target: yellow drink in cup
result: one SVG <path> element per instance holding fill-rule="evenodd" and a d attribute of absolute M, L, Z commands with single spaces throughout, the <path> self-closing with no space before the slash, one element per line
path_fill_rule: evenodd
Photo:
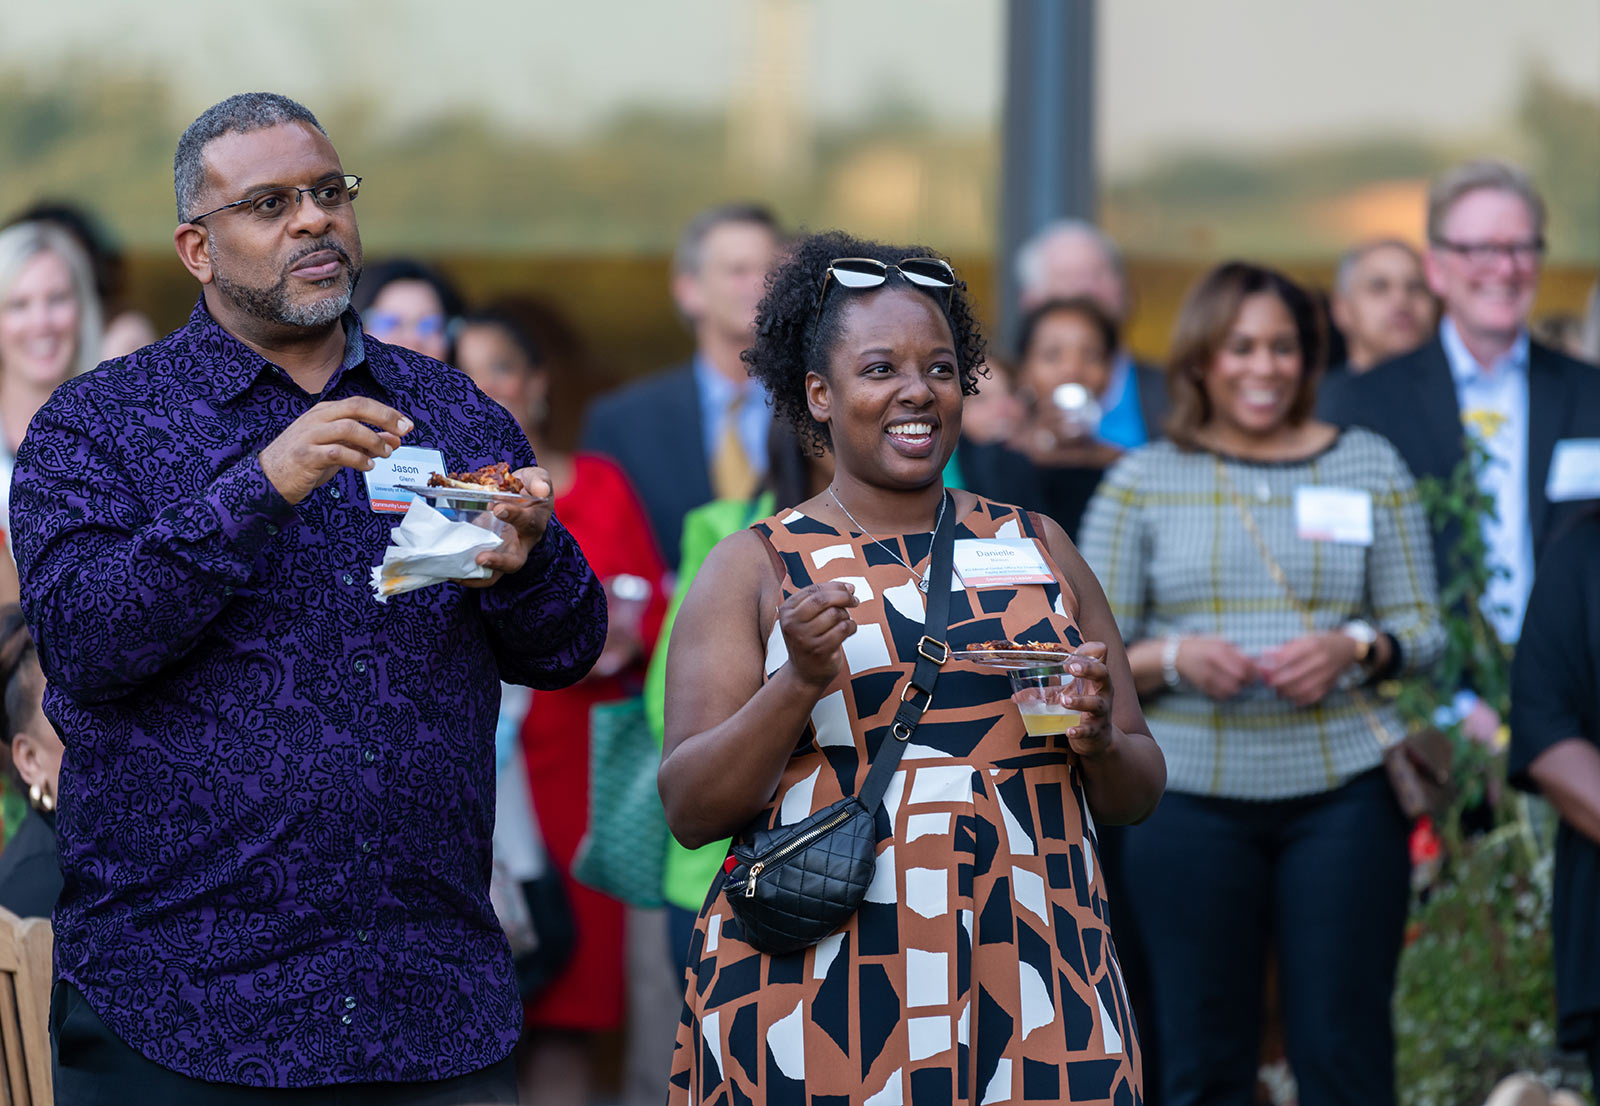
<path fill-rule="evenodd" d="M 1021 714 L 1026 733 L 1031 736 L 1064 734 L 1067 730 L 1079 724 L 1080 712 L 1066 707 L 1065 700 L 1076 693 L 1077 678 L 1066 671 L 1064 660 L 1062 664 L 1016 670 L 1009 673 L 1013 691 L 1012 699 Z"/>
<path fill-rule="evenodd" d="M 1078 711 L 1073 711 L 1047 704 L 1039 705 L 1018 703 L 1019 710 L 1022 716 L 1026 733 L 1031 736 L 1038 736 L 1064 734 L 1068 729 L 1077 725 L 1080 715 Z"/>

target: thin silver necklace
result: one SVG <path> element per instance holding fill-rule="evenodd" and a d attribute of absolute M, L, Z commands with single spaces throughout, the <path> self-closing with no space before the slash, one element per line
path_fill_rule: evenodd
<path fill-rule="evenodd" d="M 918 590 L 926 595 L 929 589 L 929 577 L 931 573 L 931 561 L 927 571 L 920 574 L 888 545 L 884 543 L 862 525 L 844 505 L 830 485 L 828 489 L 829 495 L 854 526 L 909 571 L 917 583 Z M 945 510 L 948 495 L 942 494 L 933 532 L 937 532 Z"/>

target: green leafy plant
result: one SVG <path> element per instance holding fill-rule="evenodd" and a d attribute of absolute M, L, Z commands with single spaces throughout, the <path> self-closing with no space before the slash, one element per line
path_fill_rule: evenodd
<path fill-rule="evenodd" d="M 1477 477 L 1488 457 L 1477 434 L 1466 434 L 1466 456 L 1446 481 L 1425 477 L 1417 487 L 1432 529 L 1453 536 L 1439 590 L 1446 636 L 1443 656 L 1428 672 L 1388 689 L 1409 726 L 1431 725 L 1452 715 L 1456 691 L 1467 686 L 1503 720 L 1491 744 L 1467 738 L 1458 719 L 1445 726 L 1455 745 L 1456 797 L 1436 828 L 1443 846 L 1440 866 L 1414 908 L 1396 988 L 1397 1080 L 1403 1106 L 1478 1106 L 1498 1079 L 1515 1070 L 1532 1070 L 1552 1085 L 1582 1083 L 1581 1067 L 1563 1068 L 1554 1047 L 1555 999 L 1550 928 L 1553 820 L 1540 802 L 1513 793 L 1504 786 L 1510 656 L 1485 615 L 1482 600 L 1493 580 L 1505 572 L 1491 563 L 1482 522 L 1494 516 L 1495 502 L 1480 490 Z"/>

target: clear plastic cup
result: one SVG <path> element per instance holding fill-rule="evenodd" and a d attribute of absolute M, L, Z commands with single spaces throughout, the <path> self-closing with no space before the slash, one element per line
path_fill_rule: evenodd
<path fill-rule="evenodd" d="M 1021 714 L 1026 733 L 1032 736 L 1058 735 L 1079 724 L 1080 712 L 1065 705 L 1065 700 L 1076 693 L 1077 678 L 1067 671 L 1064 663 L 1011 671 L 1009 675 L 1013 691 L 1012 699 Z"/>

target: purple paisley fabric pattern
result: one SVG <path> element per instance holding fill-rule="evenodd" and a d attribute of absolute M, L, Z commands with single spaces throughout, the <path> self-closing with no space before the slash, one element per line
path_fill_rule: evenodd
<path fill-rule="evenodd" d="M 58 975 L 76 985 L 112 1031 L 151 1060 L 196 1079 L 264 1087 L 450 1078 L 502 1060 L 515 1045 L 522 1017 L 509 951 L 488 899 L 495 788 L 493 742 L 501 679 L 547 689 L 571 684 L 586 672 L 604 644 L 605 596 L 576 543 L 555 520 L 523 570 L 482 591 L 438 585 L 376 603 L 368 579 L 401 516 L 371 511 L 361 473 L 348 469 L 293 507 L 264 478 L 256 453 L 317 401 L 367 395 L 398 408 L 417 424 L 406 443 L 440 449 L 450 469 L 535 461 L 513 419 L 454 368 L 366 337 L 348 314 L 346 361 L 318 398 L 217 326 L 201 303 L 182 330 L 61 386 L 35 419 L 17 458 L 11 518 L 24 602 L 49 682 L 45 708 L 68 747 L 61 775 L 58 832 L 65 887 L 54 917 Z"/>

